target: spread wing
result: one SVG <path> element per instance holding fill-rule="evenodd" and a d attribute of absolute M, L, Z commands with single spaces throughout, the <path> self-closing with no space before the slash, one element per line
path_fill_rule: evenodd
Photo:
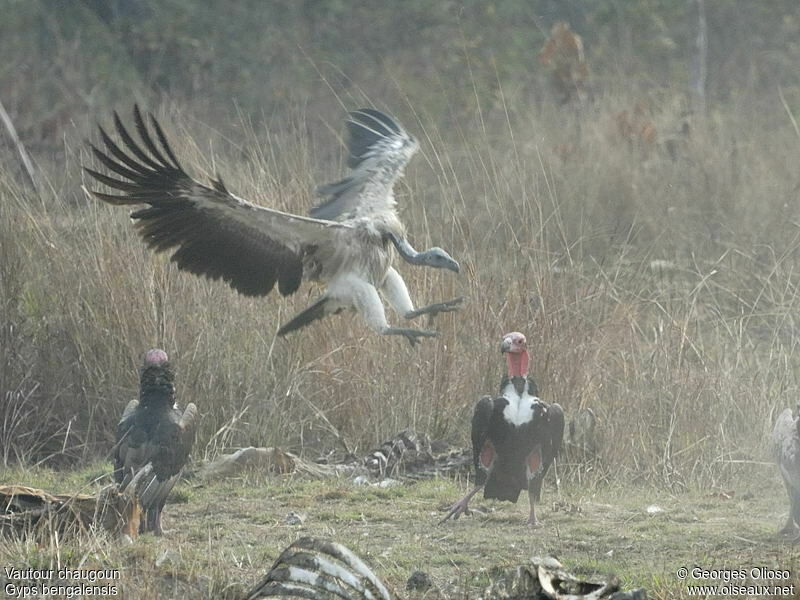
<path fill-rule="evenodd" d="M 213 279 L 222 279 L 243 295 L 261 296 L 269 293 L 277 282 L 281 294 L 286 295 L 296 292 L 302 279 L 304 254 L 310 249 L 336 245 L 336 232 L 349 227 L 345 224 L 294 215 L 252 204 L 228 192 L 221 179 L 214 180 L 210 187 L 195 181 L 181 167 L 158 122 L 149 114 L 149 128 L 136 105 L 133 117 L 141 142 L 135 141 L 115 112 L 115 125 L 123 147 L 112 140 L 100 126 L 100 133 L 106 151 L 89 144 L 95 156 L 114 176 L 86 168 L 86 172 L 100 182 L 123 193 L 117 195 L 92 191 L 97 198 L 114 205 L 146 204 L 150 207 L 134 211 L 130 216 L 136 221 L 135 227 L 148 246 L 158 252 L 174 249 L 171 259 L 182 270 Z"/>
<path fill-rule="evenodd" d="M 473 451 L 473 460 L 475 469 L 476 481 L 476 485 L 484 485 L 486 480 L 489 469 L 485 463 L 491 464 L 494 458 L 492 449 L 485 448 L 487 441 L 489 441 L 489 429 L 494 407 L 494 399 L 489 396 L 483 396 L 476 404 L 473 414 L 471 432 Z"/>
<path fill-rule="evenodd" d="M 348 166 L 351 170 L 350 174 L 340 181 L 319 187 L 316 193 L 329 198 L 310 210 L 311 217 L 323 219 L 336 219 L 344 216 L 362 216 L 394 210 L 395 203 L 393 191 L 394 182 L 402 175 L 404 168 L 418 148 L 418 142 L 389 116 L 374 109 L 364 108 L 349 113 L 350 118 L 346 121 L 349 134 L 348 148 L 349 152 Z"/>

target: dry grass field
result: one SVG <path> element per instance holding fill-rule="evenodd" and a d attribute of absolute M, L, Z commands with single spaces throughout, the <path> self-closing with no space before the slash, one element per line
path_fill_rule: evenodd
<path fill-rule="evenodd" d="M 428 480 L 386 489 L 353 485 L 350 479 L 315 480 L 303 477 L 249 474 L 215 483 L 186 482 L 177 488 L 165 510 L 165 537 L 142 536 L 131 546 L 100 532 L 63 540 L 55 536 L 20 541 L 0 540 L 0 563 L 16 567 L 53 568 L 66 565 L 86 569 L 117 569 L 120 579 L 106 581 L 118 586 L 118 598 L 179 598 L 237 599 L 263 575 L 284 547 L 303 535 L 332 538 L 356 551 L 399 598 L 478 598 L 499 570 L 526 563 L 531 557 L 555 556 L 578 577 L 605 579 L 610 572 L 619 576 L 625 589 L 644 586 L 650 599 L 690 598 L 689 585 L 725 585 L 722 577 L 680 580 L 676 574 L 680 567 L 734 570 L 760 568 L 791 571 L 790 581 L 758 576 L 733 583 L 800 586 L 797 575 L 800 549 L 774 534 L 787 513 L 783 493 L 771 472 L 722 490 L 690 490 L 675 494 L 626 482 L 600 486 L 562 485 L 559 492 L 548 486 L 540 514 L 545 527 L 534 530 L 524 525 L 527 513 L 524 503 L 476 502 L 485 511 L 437 526 L 443 508 L 464 491 L 465 481 Z M 68 476 L 44 470 L 13 472 L 38 485 L 76 490 L 89 487 L 110 465 L 100 464 Z M 417 569 L 428 573 L 435 587 L 422 596 L 405 591 L 406 580 Z M 287 519 L 290 512 L 301 517 L 301 524 Z M 647 509 L 655 505 L 664 511 L 650 514 Z"/>

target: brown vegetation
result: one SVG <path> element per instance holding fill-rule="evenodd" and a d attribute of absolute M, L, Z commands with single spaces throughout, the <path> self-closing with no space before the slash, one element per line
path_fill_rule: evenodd
<path fill-rule="evenodd" d="M 760 128 L 732 111 L 715 128 L 693 138 L 677 164 L 661 156 L 638 169 L 629 165 L 626 148 L 609 148 L 603 122 L 583 121 L 576 161 L 543 163 L 535 139 L 558 139 L 569 116 L 544 106 L 509 121 L 501 112 L 482 115 L 488 131 L 507 133 L 471 136 L 404 118 L 426 143 L 399 191 L 404 214 L 417 247 L 442 239 L 465 268 L 457 279 L 403 267 L 419 302 L 463 293 L 469 300 L 461 312 L 439 318 L 442 337 L 415 349 L 374 338 L 349 314 L 332 317 L 302 335 L 277 340 L 277 323 L 308 299 L 256 301 L 240 297 L 223 285 L 178 272 L 165 258 L 151 255 L 136 238 L 123 211 L 104 207 L 81 192 L 78 164 L 90 162 L 78 140 L 69 145 L 69 169 L 55 175 L 41 202 L 6 178 L 0 202 L 3 360 L 0 371 L 5 391 L 2 450 L 5 463 L 72 460 L 106 455 L 122 408 L 136 393 L 136 365 L 143 348 L 165 346 L 175 357 L 182 402 L 196 401 L 202 416 L 195 456 L 212 456 L 230 446 L 275 446 L 313 455 L 333 449 L 364 450 L 408 427 L 466 445 L 467 421 L 476 397 L 493 389 L 502 367 L 493 346 L 498 334 L 514 328 L 529 334 L 533 371 L 547 400 L 559 402 L 570 417 L 580 408 L 591 407 L 597 415 L 601 440 L 599 480 L 621 477 L 658 482 L 671 488 L 720 483 L 748 472 L 762 457 L 773 410 L 795 401 L 795 273 L 791 266 L 798 249 L 792 219 L 793 157 L 765 149 L 792 146 L 792 131 Z M 313 202 L 309 189 L 341 169 L 338 164 L 319 164 L 292 123 L 244 134 L 245 158 L 188 123 L 189 111 L 161 110 L 184 163 L 196 174 L 220 172 L 231 190 L 275 207 L 302 210 Z M 766 148 L 738 164 L 731 131 L 740 145 Z"/>

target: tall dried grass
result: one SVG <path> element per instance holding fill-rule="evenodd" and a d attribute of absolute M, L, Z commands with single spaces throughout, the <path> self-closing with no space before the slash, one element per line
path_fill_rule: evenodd
<path fill-rule="evenodd" d="M 506 96 L 470 117 L 434 124 L 424 114 L 389 107 L 423 143 L 397 192 L 415 246 L 442 245 L 463 263 L 460 277 L 400 265 L 418 305 L 465 294 L 464 310 L 436 319 L 442 337 L 411 350 L 403 341 L 374 337 L 354 315 L 335 316 L 282 340 L 275 336 L 278 326 L 319 292 L 307 286 L 294 298 L 246 299 L 221 284 L 178 272 L 165 256 L 153 256 L 135 236 L 123 210 L 107 207 L 83 194 L 78 164 L 91 162 L 77 136 L 67 144 L 67 171 L 51 173 L 50 190 L 39 201 L 7 179 L 0 182 L 0 391 L 3 395 L 0 449 L 4 463 L 90 459 L 107 453 L 121 408 L 136 393 L 139 358 L 149 346 L 164 346 L 177 366 L 181 400 L 197 402 L 203 417 L 198 439 L 199 454 L 212 454 L 223 447 L 254 444 L 317 452 L 337 446 L 362 450 L 408 426 L 466 444 L 469 415 L 476 397 L 495 389 L 503 367 L 496 347 L 500 334 L 512 329 L 528 333 L 533 372 L 546 400 L 560 402 L 569 414 L 588 405 L 598 414 L 603 440 L 597 480 L 636 479 L 676 488 L 693 485 L 723 485 L 767 460 L 765 438 L 776 409 L 797 402 L 797 285 L 796 139 L 791 128 L 733 108 L 694 125 L 672 158 L 662 143 L 682 123 L 666 101 L 657 116 L 661 146 L 645 149 L 615 137 L 612 112 L 632 102 L 621 93 L 574 112 Z M 221 172 L 230 190 L 271 206 L 302 212 L 314 202 L 309 190 L 343 171 L 341 155 L 332 152 L 342 128 L 338 122 L 302 114 L 262 129 L 242 121 L 242 139 L 234 143 L 190 120 L 190 111 L 165 108 L 160 113 L 184 165 L 197 176 Z"/>

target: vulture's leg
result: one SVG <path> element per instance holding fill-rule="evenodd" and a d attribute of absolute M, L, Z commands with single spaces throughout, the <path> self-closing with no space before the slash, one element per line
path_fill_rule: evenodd
<path fill-rule="evenodd" d="M 450 301 L 433 304 L 419 309 L 415 309 L 406 285 L 399 273 L 391 266 L 381 288 L 386 296 L 389 303 L 397 314 L 407 319 L 413 319 L 424 314 L 429 314 L 433 317 L 440 312 L 451 312 L 458 309 L 458 305 L 463 301 L 463 297 L 458 298 Z"/>
<path fill-rule="evenodd" d="M 409 311 L 404 314 L 405 318 L 410 320 L 426 314 L 430 315 L 431 319 L 441 312 L 452 312 L 458 310 L 464 299 L 462 296 L 448 301 L 436 303 L 417 309 Z"/>
<path fill-rule="evenodd" d="M 529 490 L 530 512 L 529 518 L 527 522 L 528 525 L 535 528 L 542 527 L 541 523 L 537 518 L 535 512 L 535 502 L 537 494 L 533 491 Z"/>
<path fill-rule="evenodd" d="M 410 329 L 411 328 L 387 328 L 380 333 L 383 335 L 402 335 L 407 339 L 412 347 L 419 343 L 419 338 L 426 337 L 439 337 L 439 332 L 434 331 Z"/>
<path fill-rule="evenodd" d="M 329 287 L 329 294 L 340 299 L 347 298 L 363 317 L 370 328 L 382 335 L 400 335 L 405 337 L 413 347 L 418 341 L 419 337 L 437 337 L 439 332 L 402 328 L 395 328 L 389 327 L 382 301 L 376 288 L 359 277 L 353 276 L 346 276 L 331 283 Z M 382 288 L 387 295 L 392 306 L 396 307 L 397 302 L 411 302 L 404 283 L 395 270 L 391 269 Z"/>
<path fill-rule="evenodd" d="M 400 274 L 390 266 L 383 284 L 381 288 L 392 308 L 400 315 L 406 315 L 415 309 L 406 285 Z M 413 347 L 418 342 L 418 338 L 423 337 L 434 337 L 438 336 L 438 332 L 432 331 L 418 330 L 406 328 L 390 328 L 386 322 L 385 315 L 383 313 L 383 322 L 386 326 L 382 329 L 378 329 L 383 335 L 402 335 L 406 337 Z M 380 307 L 382 312 L 383 308 L 381 303 Z"/>
<path fill-rule="evenodd" d="M 437 523 L 440 525 L 452 517 L 455 520 L 459 518 L 461 514 L 470 514 L 468 504 L 470 500 L 483 486 L 483 485 L 476 486 L 461 499 L 451 506 L 446 516 Z"/>

